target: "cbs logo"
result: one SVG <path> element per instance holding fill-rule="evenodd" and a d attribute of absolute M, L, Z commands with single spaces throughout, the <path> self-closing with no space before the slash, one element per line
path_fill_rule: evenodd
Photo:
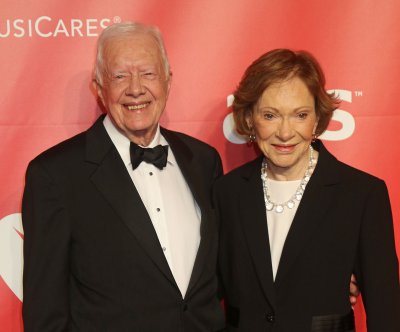
<path fill-rule="evenodd" d="M 341 109 L 336 109 L 333 114 L 332 120 L 339 122 L 343 126 L 338 130 L 333 131 L 327 130 L 319 137 L 324 140 L 335 141 L 344 140 L 351 137 L 354 132 L 355 128 L 355 120 L 351 113 Z M 234 144 L 243 144 L 247 142 L 247 137 L 240 135 L 236 132 L 232 112 L 225 117 L 223 124 L 223 132 L 226 139 L 230 142 Z M 352 102 L 352 91 L 338 89 L 328 90 L 329 94 L 330 93 L 334 92 L 342 101 L 350 103 Z M 233 95 L 229 95 L 227 98 L 227 107 L 231 107 L 234 99 Z"/>

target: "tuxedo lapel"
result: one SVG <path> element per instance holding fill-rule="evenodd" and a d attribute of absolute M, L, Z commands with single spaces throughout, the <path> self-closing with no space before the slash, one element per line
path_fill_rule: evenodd
<path fill-rule="evenodd" d="M 96 171 L 91 175 L 91 181 L 104 196 L 121 219 L 162 273 L 175 285 L 176 284 L 162 250 L 150 218 L 144 205 L 133 183 L 119 154 L 108 135 L 102 123 L 104 117 L 101 117 L 87 133 L 86 157 L 87 162 L 98 164 Z"/>
<path fill-rule="evenodd" d="M 212 236 L 213 232 L 211 229 L 212 226 L 213 214 L 210 208 L 210 190 L 203 179 L 198 175 L 202 173 L 198 169 L 198 164 L 205 160 L 201 160 L 202 156 L 194 156 L 192 151 L 182 139 L 174 132 L 161 128 L 161 132 L 169 144 L 181 171 L 201 211 L 201 215 L 200 236 L 201 238 L 192 273 L 186 294 L 187 297 L 199 279 L 206 263 L 209 251 L 213 240 Z"/>
<path fill-rule="evenodd" d="M 325 214 L 330 211 L 329 207 L 333 201 L 335 196 L 335 185 L 339 180 L 337 173 L 331 168 L 336 164 L 336 160 L 324 147 L 320 141 L 316 145 L 316 149 L 319 150 L 319 159 L 316 168 L 312 177 L 306 188 L 305 192 L 297 211 L 286 239 L 280 260 L 275 281 L 277 285 L 282 281 L 289 272 L 290 268 L 307 245 L 313 235 L 323 223 Z"/>
<path fill-rule="evenodd" d="M 205 190 L 204 181 L 198 175 L 198 167 L 200 160 L 196 162 L 192 151 L 183 140 L 179 138 L 177 134 L 171 131 L 161 128 L 161 132 L 162 134 L 169 144 L 172 151 L 173 151 L 175 158 L 182 173 L 197 203 L 201 209 L 210 201 L 210 198 L 205 196 L 208 191 Z"/>
<path fill-rule="evenodd" d="M 261 158 L 259 158 L 249 164 L 243 171 L 243 186 L 239 202 L 240 219 L 245 237 L 260 283 L 267 299 L 271 306 L 275 308 L 275 294 L 270 249 L 268 231 L 262 185 L 261 176 Z"/>

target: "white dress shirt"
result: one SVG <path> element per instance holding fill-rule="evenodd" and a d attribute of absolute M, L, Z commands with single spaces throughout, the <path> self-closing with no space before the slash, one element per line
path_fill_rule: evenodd
<path fill-rule="evenodd" d="M 201 212 L 182 174 L 171 149 L 169 147 L 167 165 L 161 170 L 151 164 L 143 162 L 133 171 L 130 158 L 130 140 L 116 129 L 107 114 L 103 122 L 107 132 L 118 151 L 135 186 L 147 210 L 165 256 L 175 280 L 184 299 L 186 293 L 200 241 L 200 230 Z M 154 140 L 146 147 L 150 148 L 159 145 L 169 145 L 161 134 L 158 126 Z"/>

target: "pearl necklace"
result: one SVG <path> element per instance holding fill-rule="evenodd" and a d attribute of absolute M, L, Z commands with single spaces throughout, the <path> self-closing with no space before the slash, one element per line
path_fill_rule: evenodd
<path fill-rule="evenodd" d="M 315 166 L 316 161 L 313 155 L 313 149 L 311 145 L 309 146 L 310 154 L 309 161 L 307 169 L 301 181 L 299 186 L 296 191 L 289 200 L 281 203 L 277 203 L 270 200 L 270 195 L 268 194 L 267 179 L 267 162 L 265 156 L 262 163 L 261 173 L 261 177 L 263 185 L 263 189 L 265 205 L 267 211 L 273 211 L 277 213 L 282 213 L 285 208 L 291 209 L 295 207 L 296 203 L 300 201 L 304 193 L 306 186 L 310 179 Z"/>

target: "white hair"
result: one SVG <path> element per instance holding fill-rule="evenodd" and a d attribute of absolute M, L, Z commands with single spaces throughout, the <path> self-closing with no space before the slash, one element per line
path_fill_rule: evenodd
<path fill-rule="evenodd" d="M 116 23 L 103 30 L 98 39 L 97 44 L 96 60 L 94 70 L 94 78 L 99 85 L 101 86 L 103 82 L 104 66 L 104 50 L 108 42 L 113 39 L 122 37 L 131 36 L 139 33 L 148 35 L 154 38 L 158 46 L 162 60 L 166 78 L 169 79 L 170 75 L 170 67 L 162 36 L 160 30 L 155 26 L 150 26 L 135 22 L 124 22 L 122 23 Z"/>

